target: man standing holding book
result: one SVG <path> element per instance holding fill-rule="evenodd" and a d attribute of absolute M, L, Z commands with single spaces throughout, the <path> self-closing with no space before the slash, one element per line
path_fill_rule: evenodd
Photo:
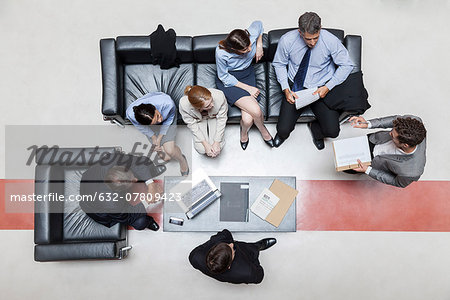
<path fill-rule="evenodd" d="M 404 188 L 414 181 L 417 181 L 423 173 L 426 160 L 426 130 L 420 118 L 415 116 L 410 115 L 402 116 L 397 115 L 382 118 L 378 118 L 367 121 L 362 117 L 352 117 L 349 121 L 354 128 L 392 128 L 391 131 L 380 131 L 368 135 L 370 147 L 373 155 L 371 166 L 364 166 L 358 159 L 359 167 L 353 171 L 365 173 L 374 179 L 387 184 Z"/>

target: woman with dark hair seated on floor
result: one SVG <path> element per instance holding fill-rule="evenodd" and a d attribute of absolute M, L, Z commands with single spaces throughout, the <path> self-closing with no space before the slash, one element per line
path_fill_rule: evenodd
<path fill-rule="evenodd" d="M 224 40 L 220 41 L 216 49 L 216 55 L 217 75 L 216 82 L 217 88 L 223 91 L 229 104 L 240 108 L 242 115 L 240 124 L 241 128 L 240 138 L 241 146 L 244 151 L 247 147 L 249 142 L 248 135 L 248 131 L 254 123 L 260 132 L 267 145 L 273 148 L 273 139 L 263 122 L 265 117 L 258 103 L 260 96 L 260 92 L 256 85 L 256 78 L 254 69 L 252 65 L 253 57 L 257 63 L 262 58 L 263 54 L 262 40 L 263 28 L 261 21 L 254 21 L 247 30 L 235 29 Z"/>
<path fill-rule="evenodd" d="M 179 110 L 182 116 L 183 120 L 191 131 L 193 135 L 194 145 L 195 150 L 201 154 L 205 154 L 210 157 L 215 157 L 219 155 L 225 143 L 224 137 L 224 133 L 227 120 L 228 105 L 225 97 L 222 91 L 211 88 L 208 89 L 199 85 L 192 86 L 188 85 L 185 90 L 185 95 L 180 99 Z"/>

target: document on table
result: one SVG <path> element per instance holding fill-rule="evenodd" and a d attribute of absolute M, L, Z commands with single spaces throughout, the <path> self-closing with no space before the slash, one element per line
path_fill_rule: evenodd
<path fill-rule="evenodd" d="M 255 201 L 251 207 L 251 211 L 261 218 L 265 220 L 266 218 L 276 205 L 279 201 L 280 199 L 268 189 L 264 187 L 264 189 Z"/>
<path fill-rule="evenodd" d="M 298 97 L 299 98 L 295 100 L 295 105 L 297 110 L 306 106 L 318 100 L 320 97 L 318 93 L 314 95 L 312 94 L 317 90 L 317 86 L 313 88 L 306 89 L 296 92 L 295 92 Z"/>
<path fill-rule="evenodd" d="M 336 171 L 341 171 L 346 170 L 353 169 L 358 167 L 358 159 L 365 165 L 369 166 L 371 163 L 371 155 L 367 136 L 363 136 L 357 137 L 344 139 L 333 141 L 333 145 L 335 162 Z"/>

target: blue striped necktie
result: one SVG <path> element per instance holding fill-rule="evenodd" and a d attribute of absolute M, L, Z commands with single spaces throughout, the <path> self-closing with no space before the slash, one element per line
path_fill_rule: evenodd
<path fill-rule="evenodd" d="M 297 72 L 294 78 L 293 90 L 294 92 L 302 90 L 303 88 L 304 83 L 306 75 L 308 68 L 310 57 L 311 52 L 311 48 L 308 47 L 308 48 L 304 55 Z"/>

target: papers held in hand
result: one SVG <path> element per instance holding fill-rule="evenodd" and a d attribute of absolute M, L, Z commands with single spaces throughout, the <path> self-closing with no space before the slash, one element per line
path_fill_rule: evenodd
<path fill-rule="evenodd" d="M 333 145 L 335 162 L 336 171 L 342 171 L 357 168 L 359 167 L 357 160 L 359 159 L 363 165 L 369 166 L 371 163 L 371 155 L 367 136 L 362 136 L 358 137 L 344 139 L 333 141 Z"/>
<path fill-rule="evenodd" d="M 294 93 L 298 96 L 298 99 L 296 99 L 295 104 L 297 110 L 306 106 L 318 100 L 320 97 L 318 93 L 314 95 L 312 94 L 317 90 L 317 87 L 306 89 L 299 91 Z"/>

